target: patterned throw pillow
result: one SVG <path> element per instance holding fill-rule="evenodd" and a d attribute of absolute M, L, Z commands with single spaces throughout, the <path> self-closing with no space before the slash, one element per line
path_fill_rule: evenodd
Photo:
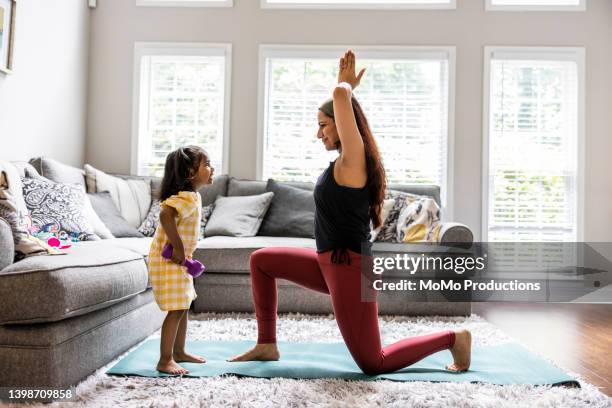
<path fill-rule="evenodd" d="M 206 225 L 212 214 L 214 208 L 214 204 L 209 204 L 211 205 L 203 206 L 201 214 L 200 233 L 200 239 L 206 238 L 205 237 L 205 229 Z"/>
<path fill-rule="evenodd" d="M 153 237 L 156 229 L 159 223 L 160 205 L 160 200 L 154 200 L 151 206 L 147 215 L 142 223 L 138 229 L 144 236 L 149 237 Z"/>
<path fill-rule="evenodd" d="M 407 207 L 412 202 L 421 198 L 430 198 L 427 196 L 422 196 L 418 195 L 395 190 L 387 190 L 385 196 L 385 200 L 390 199 L 394 199 L 394 204 L 387 217 L 381 229 L 376 238 L 375 242 L 389 242 L 394 243 L 398 242 L 397 229 L 399 216 L 403 209 Z"/>
<path fill-rule="evenodd" d="M 42 230 L 45 225 L 52 224 L 58 227 L 59 231 L 64 231 L 69 235 L 75 236 L 80 241 L 100 240 L 94 233 L 93 228 L 86 217 L 85 208 L 87 196 L 81 186 L 70 184 L 56 183 L 42 179 L 22 178 L 23 194 L 25 202 L 31 217 L 33 230 Z"/>
<path fill-rule="evenodd" d="M 441 224 L 440 219 L 440 208 L 433 198 L 426 197 L 421 197 L 411 202 L 402 210 L 399 216 L 397 226 L 397 237 L 399 242 L 409 243 L 420 242 L 439 242 L 439 236 Z"/>
<path fill-rule="evenodd" d="M 159 224 L 160 204 L 160 200 L 154 200 L 147 216 L 141 225 L 138 229 L 143 235 L 149 237 L 153 237 L 155 233 L 156 229 Z M 204 239 L 204 230 L 209 218 L 212 213 L 213 208 L 213 204 L 203 207 L 201 212 L 200 235 L 200 239 Z"/>

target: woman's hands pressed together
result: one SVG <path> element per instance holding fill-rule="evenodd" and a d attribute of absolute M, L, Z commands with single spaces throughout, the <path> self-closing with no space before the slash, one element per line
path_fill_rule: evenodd
<path fill-rule="evenodd" d="M 365 68 L 361 69 L 359 73 L 356 76 L 355 69 L 355 55 L 352 50 L 349 49 L 344 56 L 340 58 L 339 64 L 338 83 L 347 82 L 354 90 L 360 83 L 361 79 L 365 72 Z"/>

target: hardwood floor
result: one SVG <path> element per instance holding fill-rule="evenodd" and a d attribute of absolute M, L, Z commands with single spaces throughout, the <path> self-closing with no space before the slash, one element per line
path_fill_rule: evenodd
<path fill-rule="evenodd" d="M 523 303 L 492 303 L 473 303 L 472 312 L 484 318 L 497 326 L 509 335 L 551 359 L 562 367 L 580 374 L 589 382 L 599 387 L 601 391 L 607 395 L 612 397 L 612 305 Z"/>

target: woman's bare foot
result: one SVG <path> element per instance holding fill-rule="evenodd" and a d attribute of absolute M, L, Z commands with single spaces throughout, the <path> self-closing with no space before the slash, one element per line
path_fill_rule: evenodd
<path fill-rule="evenodd" d="M 256 344 L 256 346 L 246 352 L 233 357 L 227 361 L 231 362 L 248 361 L 276 361 L 280 359 L 280 354 L 276 343 L 266 343 L 262 344 Z"/>
<path fill-rule="evenodd" d="M 157 368 L 158 371 L 173 375 L 180 375 L 187 374 L 189 371 L 177 364 L 177 362 L 173 360 L 165 361 L 160 360 L 158 363 Z"/>
<path fill-rule="evenodd" d="M 206 361 L 204 358 L 188 353 L 184 351 L 180 352 L 175 351 L 173 354 L 173 357 L 176 362 L 180 362 L 201 363 L 205 363 Z"/>
<path fill-rule="evenodd" d="M 455 333 L 455 342 L 451 350 L 454 360 L 453 364 L 446 366 L 447 370 L 455 372 L 467 371 L 471 362 L 471 333 L 467 330 L 461 330 L 456 332 Z"/>

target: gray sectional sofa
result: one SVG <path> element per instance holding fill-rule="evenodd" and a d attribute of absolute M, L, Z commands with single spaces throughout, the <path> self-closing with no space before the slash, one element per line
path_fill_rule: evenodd
<path fill-rule="evenodd" d="M 0 334 L 0 386 L 65 386 L 76 383 L 159 328 L 164 316 L 155 303 L 148 283 L 146 261 L 151 238 L 120 238 L 78 243 L 66 256 L 35 256 L 13 263 L 13 240 L 10 227 L 0 218 Z M 192 307 L 195 312 L 253 312 L 249 271 L 249 256 L 256 249 L 269 246 L 294 246 L 314 248 L 314 240 L 309 238 L 283 237 L 234 237 L 215 236 L 202 239 L 194 256 L 206 264 L 208 271 L 194 282 L 198 296 Z M 379 310 L 381 314 L 440 315 L 469 315 L 471 310 L 470 303 L 451 303 L 441 296 L 416 298 L 399 293 L 379 296 Z M 279 312 L 332 313 L 331 303 L 325 295 L 306 290 L 282 280 L 279 284 Z M 251 195 L 265 192 L 265 181 L 241 180 L 223 175 L 215 178 L 214 183 L 201 191 L 204 206 L 213 203 L 217 196 Z M 472 234 L 468 227 L 455 223 L 447 223 L 442 227 L 441 243 L 471 242 Z M 393 189 L 433 196 L 439 203 L 439 190 L 437 186 L 393 185 Z M 419 254 L 424 250 L 432 252 L 432 246 L 412 245 L 409 250 Z M 148 179 L 155 189 L 160 180 Z M 392 244 L 407 249 L 406 244 Z"/>

